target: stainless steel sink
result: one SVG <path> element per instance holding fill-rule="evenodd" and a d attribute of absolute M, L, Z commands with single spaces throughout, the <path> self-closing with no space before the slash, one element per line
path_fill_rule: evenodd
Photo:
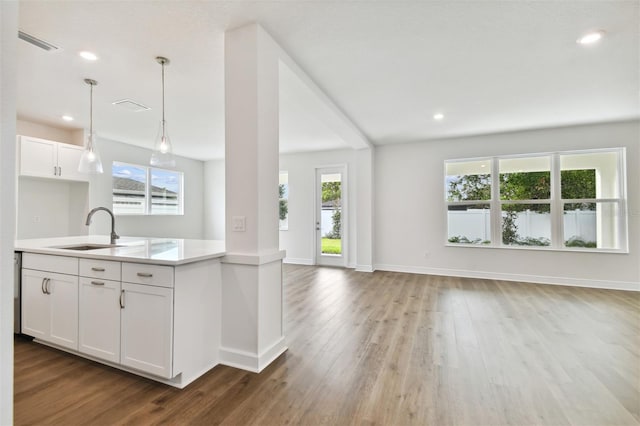
<path fill-rule="evenodd" d="M 68 250 L 85 251 L 99 249 L 108 248 L 121 247 L 121 245 L 111 244 L 93 244 L 87 243 L 89 244 L 83 244 L 63 246 L 54 246 L 49 248 L 65 249 Z"/>

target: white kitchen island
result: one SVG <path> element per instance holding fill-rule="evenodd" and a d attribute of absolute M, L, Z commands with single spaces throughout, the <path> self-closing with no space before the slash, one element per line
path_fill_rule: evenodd
<path fill-rule="evenodd" d="M 38 342 L 177 387 L 182 388 L 221 362 L 220 357 L 222 320 L 221 260 L 225 254 L 223 241 L 128 237 L 123 237 L 116 241 L 117 246 L 75 251 L 67 247 L 96 244 L 109 245 L 109 236 L 72 237 L 20 240 L 15 242 L 15 251 L 22 252 L 22 332 Z"/>

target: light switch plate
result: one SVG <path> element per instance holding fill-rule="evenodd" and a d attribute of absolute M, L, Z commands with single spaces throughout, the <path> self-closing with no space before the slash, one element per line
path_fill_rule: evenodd
<path fill-rule="evenodd" d="M 245 227 L 246 217 L 244 216 L 233 216 L 232 219 L 232 230 L 235 232 L 243 232 L 246 230 Z"/>

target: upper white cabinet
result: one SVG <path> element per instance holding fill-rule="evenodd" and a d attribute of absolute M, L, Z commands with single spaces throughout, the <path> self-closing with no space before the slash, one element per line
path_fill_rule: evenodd
<path fill-rule="evenodd" d="M 36 138 L 25 136 L 19 136 L 18 141 L 19 174 L 22 176 L 29 176 L 68 180 L 83 181 L 88 181 L 88 175 L 83 173 L 78 172 L 78 166 L 83 149 L 83 147 Z"/>

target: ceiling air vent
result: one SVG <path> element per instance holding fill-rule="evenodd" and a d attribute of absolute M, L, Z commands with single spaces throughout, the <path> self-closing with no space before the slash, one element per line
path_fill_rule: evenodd
<path fill-rule="evenodd" d="M 133 101 L 129 99 L 123 99 L 121 100 L 115 101 L 111 104 L 120 106 L 130 111 L 135 112 L 139 112 L 143 111 L 150 110 L 151 108 L 137 102 Z"/>
<path fill-rule="evenodd" d="M 22 31 L 18 31 L 18 38 L 35 46 L 47 51 L 54 51 L 59 49 L 59 47 L 40 39 L 36 38 L 36 37 Z"/>

